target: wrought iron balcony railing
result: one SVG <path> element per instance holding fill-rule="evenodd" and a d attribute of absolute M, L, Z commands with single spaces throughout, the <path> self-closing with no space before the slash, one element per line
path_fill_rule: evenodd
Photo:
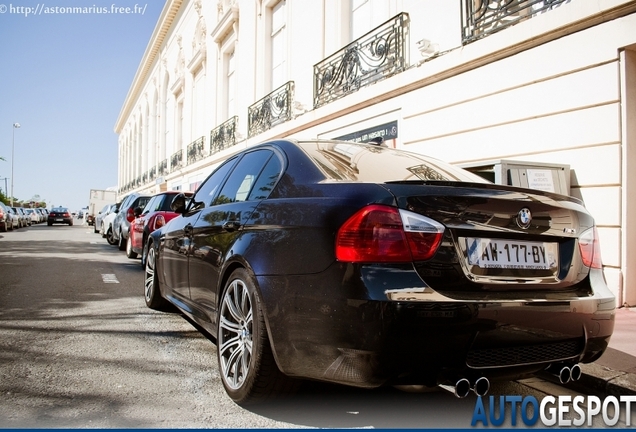
<path fill-rule="evenodd" d="M 195 162 L 204 158 L 204 154 L 205 136 L 202 136 L 188 145 L 187 150 L 187 164 L 189 165 Z"/>
<path fill-rule="evenodd" d="M 405 70 L 408 66 L 408 49 L 409 17 L 407 13 L 401 13 L 314 66 L 314 109 L 338 99 L 376 82 L 388 78 Z"/>
<path fill-rule="evenodd" d="M 157 170 L 156 166 L 153 166 L 149 171 L 149 181 L 154 181 L 156 178 L 156 174 Z"/>
<path fill-rule="evenodd" d="M 294 81 L 289 81 L 266 96 L 248 108 L 248 137 L 252 137 L 260 133 L 268 130 L 275 126 L 291 119 L 292 117 L 292 104 L 294 97 Z"/>
<path fill-rule="evenodd" d="M 537 15 L 553 9 L 565 3 L 569 3 L 572 0 L 462 0 L 462 43 L 468 43 L 509 27 L 520 22 L 531 18 Z"/>
<path fill-rule="evenodd" d="M 143 173 L 141 177 L 141 184 L 146 184 L 148 181 L 148 171 L 147 171 Z"/>
<path fill-rule="evenodd" d="M 238 123 L 238 116 L 234 116 L 211 131 L 210 136 L 210 155 L 232 146 L 236 144 L 236 131 Z"/>
<path fill-rule="evenodd" d="M 169 160 L 165 159 L 161 161 L 158 166 L 158 176 L 163 176 L 167 174 L 168 174 L 168 161 Z"/>
<path fill-rule="evenodd" d="M 182 155 L 183 153 L 182 149 L 172 154 L 171 159 L 171 163 L 170 167 L 171 172 L 175 172 L 174 171 L 183 167 L 183 159 Z"/>

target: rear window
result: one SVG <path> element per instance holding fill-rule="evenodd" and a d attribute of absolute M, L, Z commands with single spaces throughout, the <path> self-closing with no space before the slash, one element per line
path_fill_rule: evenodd
<path fill-rule="evenodd" d="M 166 194 L 160 202 L 156 209 L 153 210 L 156 211 L 163 211 L 167 212 L 172 211 L 171 206 L 172 202 L 174 198 L 179 193 L 173 193 L 171 194 Z M 187 199 L 191 198 L 193 194 L 189 192 L 184 192 L 183 194 L 185 195 Z"/>
<path fill-rule="evenodd" d="M 378 146 L 372 145 L 332 141 L 334 142 L 303 142 L 299 144 L 313 160 L 316 165 L 329 179 L 381 183 L 395 181 L 421 180 L 428 181 L 455 181 L 479 183 L 489 183 L 488 181 L 468 171 L 439 160 L 414 153 Z"/>

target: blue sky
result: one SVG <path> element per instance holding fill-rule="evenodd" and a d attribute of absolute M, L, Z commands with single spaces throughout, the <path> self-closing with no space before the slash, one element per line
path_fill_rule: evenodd
<path fill-rule="evenodd" d="M 0 188 L 5 191 L 5 179 L 9 195 L 11 188 L 12 139 L 14 143 L 14 197 L 27 201 L 37 194 L 50 205 L 61 205 L 76 210 L 88 205 L 89 189 L 103 189 L 117 185 L 117 136 L 114 132 L 114 125 L 163 7 L 165 1 L 113 0 L 104 1 L 48 0 L 39 2 L 23 0 L 0 1 L 0 155 L 6 161 L 0 161 Z M 95 13 L 102 8 L 111 12 L 113 7 L 136 9 L 139 13 Z M 84 14 L 74 13 L 66 8 L 75 6 L 87 8 Z M 18 129 L 12 127 L 16 122 L 22 126 Z"/>

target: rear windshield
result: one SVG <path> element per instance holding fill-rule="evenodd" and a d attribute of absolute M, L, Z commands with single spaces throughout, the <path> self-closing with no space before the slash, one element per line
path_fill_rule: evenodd
<path fill-rule="evenodd" d="M 412 180 L 439 181 L 455 181 L 479 183 L 489 183 L 488 181 L 468 171 L 439 160 L 414 153 L 379 146 L 344 142 L 301 142 L 300 145 L 313 160 L 316 165 L 329 179 L 369 182 L 383 182 Z"/>

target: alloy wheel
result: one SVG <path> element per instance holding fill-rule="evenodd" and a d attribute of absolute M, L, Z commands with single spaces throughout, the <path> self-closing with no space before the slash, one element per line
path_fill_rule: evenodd
<path fill-rule="evenodd" d="M 145 287 L 144 292 L 146 303 L 151 303 L 153 299 L 154 295 L 155 285 L 155 251 L 151 248 L 148 252 L 145 269 L 145 278 L 144 285 Z"/>
<path fill-rule="evenodd" d="M 240 389 L 249 373 L 251 365 L 253 343 L 252 339 L 253 317 L 252 305 L 249 292 L 243 281 L 236 279 L 230 284 L 225 292 L 222 302 L 218 345 L 221 371 L 223 379 L 228 387 L 235 390 Z M 150 261 L 150 250 L 148 258 Z"/>

